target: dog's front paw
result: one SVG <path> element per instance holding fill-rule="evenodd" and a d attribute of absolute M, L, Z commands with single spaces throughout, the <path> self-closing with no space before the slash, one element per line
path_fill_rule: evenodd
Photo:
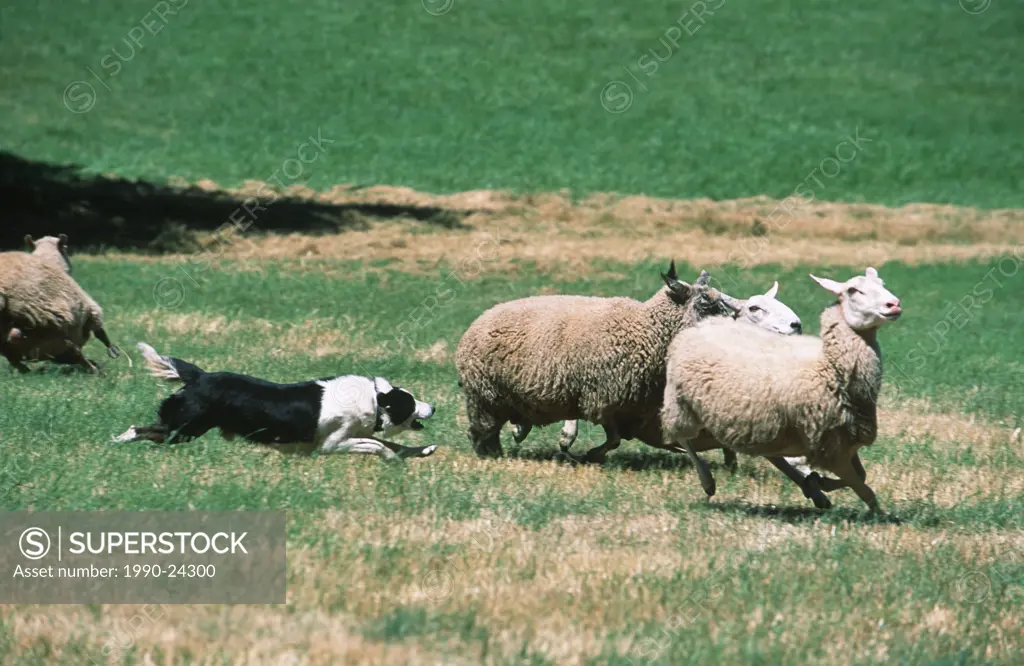
<path fill-rule="evenodd" d="M 431 445 L 423 448 L 420 454 L 420 457 L 427 457 L 433 454 L 437 448 L 437 445 Z"/>

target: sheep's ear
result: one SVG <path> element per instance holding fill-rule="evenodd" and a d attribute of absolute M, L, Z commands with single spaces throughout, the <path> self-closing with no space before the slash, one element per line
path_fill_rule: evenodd
<path fill-rule="evenodd" d="M 670 261 L 670 265 L 667 273 L 667 277 L 673 280 L 677 280 L 678 278 L 675 265 L 674 259 Z M 663 274 L 663 278 L 666 277 L 666 274 Z"/>
<path fill-rule="evenodd" d="M 662 273 L 661 275 L 667 287 L 674 293 L 685 299 L 689 299 L 691 291 L 691 287 L 687 284 L 677 279 L 671 274 Z"/>
<path fill-rule="evenodd" d="M 702 270 L 696 282 L 696 285 L 705 287 L 710 285 L 710 274 L 706 270 Z"/>
<path fill-rule="evenodd" d="M 712 288 L 708 293 L 709 298 L 712 298 L 717 295 L 718 299 L 736 314 L 742 309 L 742 303 L 736 299 L 724 293 Z"/>
<path fill-rule="evenodd" d="M 61 233 L 58 238 L 58 247 L 61 249 L 66 249 L 68 241 L 68 235 Z"/>
<path fill-rule="evenodd" d="M 375 377 L 373 381 L 375 391 L 378 393 L 387 393 L 393 390 L 393 386 L 386 379 L 382 377 Z"/>
<path fill-rule="evenodd" d="M 33 250 L 35 245 L 31 236 L 27 234 L 24 236 L 24 240 L 27 250 Z"/>
<path fill-rule="evenodd" d="M 843 284 L 827 278 L 819 278 L 810 273 L 810 277 L 821 286 L 832 293 L 838 295 L 842 293 L 844 286 Z"/>
<path fill-rule="evenodd" d="M 776 280 L 773 285 L 764 295 L 768 298 L 775 299 L 778 292 L 779 283 Z"/>

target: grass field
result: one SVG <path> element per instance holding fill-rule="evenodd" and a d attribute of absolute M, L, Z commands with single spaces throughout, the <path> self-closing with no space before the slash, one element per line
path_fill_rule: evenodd
<path fill-rule="evenodd" d="M 506 187 L 520 191 L 615 191 L 673 197 L 785 196 L 812 174 L 852 134 L 869 140 L 859 158 L 842 166 L 842 177 L 814 190 L 819 199 L 899 204 L 922 201 L 996 208 L 1024 206 L 1019 138 L 1024 132 L 1024 83 L 1017 66 L 1024 58 L 1024 16 L 1012 1 L 886 0 L 801 2 L 618 3 L 608 0 L 557 6 L 538 0 L 514 3 L 438 0 L 344 4 L 319 0 L 301 4 L 171 0 L 166 4 L 137 0 L 97 3 L 46 1 L 0 7 L 0 123 L 12 129 L 2 138 L 2 148 L 36 160 L 80 163 L 92 171 L 158 179 L 176 176 L 237 186 L 245 178 L 270 179 L 299 142 L 319 128 L 333 144 L 330 159 L 300 178 L 318 190 L 338 183 L 403 185 L 430 192 Z M 971 16 L 962 6 L 986 10 Z"/>
<path fill-rule="evenodd" d="M 26 377 L 0 366 L 0 506 L 8 510 L 287 510 L 288 604 L 179 606 L 55 605 L 0 606 L 0 664 L 477 664 L 1017 664 L 1024 663 L 1024 302 L 1023 13 L 1009 0 L 640 3 L 444 0 L 365 3 L 153 0 L 40 0 L 0 6 L 0 191 L 11 205 L 0 221 L 21 233 L 88 230 L 92 254 L 73 254 L 75 277 L 102 304 L 111 337 L 132 354 L 137 340 L 200 365 L 290 382 L 344 373 L 384 374 L 436 406 L 436 416 L 403 443 L 440 445 L 433 458 L 392 465 L 368 458 L 295 454 L 209 436 L 176 447 L 109 443 L 129 425 L 148 423 L 168 387 L 91 343 L 85 352 L 105 364 L 98 376 L 43 366 Z M 708 502 L 685 458 L 626 442 L 602 467 L 554 463 L 559 427 L 539 428 L 520 446 L 504 432 L 505 459 L 481 461 L 470 449 L 453 359 L 458 338 L 474 318 L 494 303 L 534 294 L 569 293 L 648 298 L 671 257 L 691 280 L 704 267 L 734 297 L 764 292 L 774 279 L 811 334 L 829 298 L 806 273 L 843 279 L 874 264 L 906 312 L 880 334 L 886 367 L 878 442 L 861 454 L 886 516 L 870 516 L 850 491 L 833 493 L 834 509 L 821 513 L 763 460 L 742 459 L 735 474 L 714 465 L 719 492 Z M 208 233 L 236 204 L 223 193 L 271 207 L 244 233 Z M 51 164 L 143 181 L 53 184 Z M 579 451 L 604 441 L 600 429 L 581 423 Z M 266 184 L 312 206 L 272 202 Z M 119 246 L 113 228 L 145 229 Z"/>
<path fill-rule="evenodd" d="M 553 462 L 558 427 L 540 429 L 518 447 L 504 434 L 508 459 L 484 462 L 470 451 L 452 357 L 458 337 L 482 309 L 511 297 L 554 292 L 648 296 L 657 286 L 661 258 L 626 264 L 597 259 L 568 273 L 532 263 L 517 270 L 488 257 L 472 232 L 422 229 L 415 238 L 453 247 L 433 268 L 415 270 L 387 258 L 360 261 L 217 259 L 169 309 L 156 306 L 153 285 L 181 270 L 182 257 L 151 258 L 116 255 L 78 258 L 76 276 L 107 309 L 109 329 L 124 346 L 140 339 L 210 369 L 230 368 L 284 381 L 345 372 L 383 372 L 435 404 L 438 412 L 425 431 L 402 439 L 441 444 L 433 458 L 398 466 L 346 456 L 302 456 L 222 440 L 212 433 L 195 444 L 166 447 L 107 443 L 130 423 L 147 423 L 166 389 L 136 367 L 110 361 L 99 377 L 47 370 L 1 378 L 5 467 L 0 493 L 8 509 L 286 509 L 288 514 L 288 606 L 164 607 L 159 620 L 132 632 L 113 663 L 472 663 L 879 663 L 1019 663 L 1024 618 L 1019 612 L 1024 571 L 1024 462 L 1019 431 L 1024 395 L 1020 369 L 1022 313 L 1019 262 L 1013 256 L 917 266 L 893 262 L 878 266 L 889 287 L 902 298 L 907 314 L 880 336 L 888 369 L 879 441 L 864 454 L 870 481 L 891 518 L 870 517 L 852 492 L 834 493 L 835 509 L 820 513 L 763 461 L 744 459 L 735 476 L 718 467 L 719 492 L 707 503 L 687 461 L 631 442 L 610 456 L 607 466 L 574 468 Z M 23 606 L 4 609 L 0 643 L 3 664 L 81 663 L 85 656 L 104 657 L 104 645 L 138 609 L 130 606 Z M 721 269 L 737 295 L 762 291 L 774 278 L 811 333 L 828 296 L 806 278 L 807 271 L 844 278 L 851 268 L 815 264 Z M 977 293 L 977 305 L 945 330 L 949 305 Z M 432 314 L 416 310 L 441 284 L 453 291 Z M 583 425 L 578 448 L 600 440 L 600 432 Z"/>

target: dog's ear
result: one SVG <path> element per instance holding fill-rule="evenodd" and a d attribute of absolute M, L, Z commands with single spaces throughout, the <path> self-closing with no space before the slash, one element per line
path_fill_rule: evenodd
<path fill-rule="evenodd" d="M 382 377 L 375 377 L 373 380 L 374 388 L 377 393 L 387 393 L 393 390 L 393 386 L 386 379 Z"/>

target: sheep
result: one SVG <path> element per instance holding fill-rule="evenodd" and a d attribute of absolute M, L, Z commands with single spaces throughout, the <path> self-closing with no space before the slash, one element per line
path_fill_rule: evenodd
<path fill-rule="evenodd" d="M 863 276 L 855 276 L 843 283 L 810 275 L 815 282 L 839 298 L 821 314 L 821 337 L 773 335 L 744 322 L 713 320 L 683 331 L 673 340 L 668 353 L 667 373 L 661 419 L 664 442 L 688 454 L 696 466 L 705 494 L 714 496 L 715 481 L 697 451 L 724 446 L 742 453 L 767 457 L 777 466 L 781 456 L 804 456 L 810 465 L 833 472 L 839 480 L 823 479 L 814 472 L 803 482 L 827 491 L 850 486 L 872 511 L 879 510 L 875 494 L 865 483 L 866 475 L 857 450 L 873 443 L 877 435 L 877 400 L 882 378 L 882 359 L 877 337 L 879 327 L 902 316 L 899 299 L 886 289 L 875 268 L 868 267 Z M 702 446 L 694 445 L 702 430 L 707 433 Z"/>
<path fill-rule="evenodd" d="M 667 273 L 661 273 L 665 286 L 644 303 L 628 298 L 606 298 L 579 296 L 538 296 L 499 304 L 480 315 L 461 337 L 456 353 L 456 367 L 466 399 L 470 438 L 475 452 L 482 457 L 501 457 L 500 430 L 506 422 L 546 425 L 558 421 L 581 418 L 604 426 L 609 440 L 587 453 L 587 461 L 599 462 L 625 438 L 658 423 L 658 409 L 664 385 L 666 351 L 674 334 L 706 317 L 731 314 L 736 310 L 708 285 L 709 277 L 705 271 L 694 286 L 678 280 L 673 261 Z"/>
<path fill-rule="evenodd" d="M 52 265 L 61 267 L 68 275 L 72 275 L 72 268 L 67 251 L 68 236 L 60 233 L 59 237 L 46 236 L 34 241 L 30 234 L 24 237 L 27 250 L 34 256 L 48 262 Z"/>
<path fill-rule="evenodd" d="M 738 309 L 733 315 L 734 319 L 748 321 L 762 328 L 783 335 L 798 334 L 802 332 L 802 324 L 800 318 L 786 305 L 777 299 L 779 284 L 776 280 L 772 287 L 762 295 L 754 295 L 744 301 L 733 299 L 722 293 L 722 299 L 731 300 Z M 578 434 L 578 421 L 570 420 L 565 422 L 561 431 L 560 448 L 562 455 L 567 456 Z M 531 424 L 516 423 L 513 427 L 513 437 L 516 443 L 523 442 L 532 428 Z M 733 469 L 737 463 L 735 453 L 729 449 L 723 449 L 725 464 Z"/>
<path fill-rule="evenodd" d="M 36 360 L 49 358 L 63 362 L 73 362 L 92 370 L 97 369 L 82 353 L 81 348 L 93 333 L 106 346 L 111 357 L 117 358 L 121 351 L 112 343 L 103 327 L 102 309 L 70 276 L 70 263 L 66 258 L 66 235 L 53 241 L 52 237 L 41 239 L 34 244 L 33 254 L 18 252 L 0 253 L 0 351 L 19 372 L 28 372 L 23 359 Z"/>

